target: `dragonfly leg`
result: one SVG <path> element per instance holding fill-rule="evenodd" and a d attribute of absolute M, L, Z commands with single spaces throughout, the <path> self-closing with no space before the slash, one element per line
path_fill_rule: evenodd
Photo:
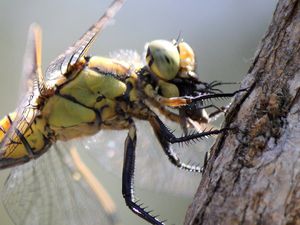
<path fill-rule="evenodd" d="M 153 99 L 150 99 L 151 104 L 159 110 L 159 112 L 171 121 L 176 123 L 180 123 L 181 121 L 181 116 L 178 114 L 172 111 L 164 105 L 161 104 Z"/>
<path fill-rule="evenodd" d="M 220 114 L 225 113 L 229 107 L 229 105 L 225 105 L 227 106 L 218 107 L 214 107 L 217 109 L 209 114 L 209 118 L 212 120 L 214 120 L 218 118 Z"/>
<path fill-rule="evenodd" d="M 213 104 L 209 104 L 211 105 L 207 105 L 197 108 L 197 111 L 203 110 L 211 108 L 214 108 L 215 110 L 207 115 L 207 119 L 206 117 L 204 118 L 208 120 L 207 121 L 206 123 L 213 120 L 216 120 L 221 114 L 226 112 L 226 111 L 229 107 L 229 105 L 219 107 Z M 194 119 L 192 116 L 190 117 Z"/>
<path fill-rule="evenodd" d="M 229 98 L 234 96 L 238 93 L 243 92 L 249 90 L 247 89 L 240 89 L 238 90 L 233 92 L 225 93 L 214 93 L 204 94 L 200 94 L 197 96 L 183 96 L 170 98 L 167 100 L 164 101 L 168 104 L 170 105 L 168 106 L 175 107 L 180 107 L 186 105 L 188 105 L 192 103 L 201 101 L 201 102 L 212 99 Z M 172 103 L 178 103 L 177 105 Z"/>
<path fill-rule="evenodd" d="M 176 137 L 166 126 L 159 118 L 154 112 L 152 112 L 150 118 L 149 116 L 149 121 L 165 153 L 172 164 L 179 168 L 194 172 L 201 172 L 201 167 L 200 167 L 196 165 L 191 165 L 183 163 L 174 151 L 171 146 L 171 144 L 176 143 L 182 143 L 203 138 L 211 135 L 215 135 L 223 132 L 229 129 L 212 130 L 206 131 L 205 131 L 198 133 L 198 132 L 180 137 Z"/>
<path fill-rule="evenodd" d="M 217 80 L 213 81 L 209 83 L 208 83 L 201 81 L 200 84 L 201 84 L 205 87 L 204 88 L 196 89 L 200 92 L 205 93 L 217 93 L 215 92 L 223 93 L 223 91 L 217 88 L 216 87 L 224 85 L 226 85 L 239 84 L 236 82 L 226 82 L 216 81 Z"/>
<path fill-rule="evenodd" d="M 132 119 L 130 117 L 129 122 L 129 131 L 125 142 L 124 157 L 123 169 L 122 180 L 122 193 L 125 200 L 126 204 L 131 210 L 133 212 L 136 214 L 140 217 L 148 221 L 149 223 L 157 225 L 163 225 L 163 223 L 159 221 L 156 217 L 152 216 L 149 211 L 147 211 L 140 204 L 139 205 L 135 199 L 134 192 L 134 177 L 135 161 L 136 139 L 136 127 Z"/>
<path fill-rule="evenodd" d="M 236 91 L 228 93 L 211 93 L 201 94 L 201 93 L 197 96 L 184 96 L 167 98 L 162 96 L 158 94 L 153 90 L 149 90 L 148 92 L 149 97 L 163 105 L 168 106 L 174 108 L 185 106 L 195 102 L 204 101 L 212 99 L 224 98 L 228 98 L 232 97 L 238 93 L 249 90 L 247 89 L 241 89 Z"/>

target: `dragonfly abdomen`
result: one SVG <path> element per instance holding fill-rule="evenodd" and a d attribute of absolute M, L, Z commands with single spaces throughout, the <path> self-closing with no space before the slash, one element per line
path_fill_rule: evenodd
<path fill-rule="evenodd" d="M 14 112 L 4 117 L 0 122 L 0 141 L 1 151 L 0 164 L 0 168 L 5 168 L 29 161 L 30 159 L 35 158 L 39 156 L 49 148 L 51 141 L 48 137 L 44 135 L 45 127 L 45 121 L 37 117 L 33 122 L 28 128 L 27 130 L 23 132 L 15 127 L 16 126 L 11 126 L 15 119 L 16 113 Z M 7 131 L 12 133 L 11 137 L 6 137 Z M 4 139 L 9 138 L 9 141 Z"/>

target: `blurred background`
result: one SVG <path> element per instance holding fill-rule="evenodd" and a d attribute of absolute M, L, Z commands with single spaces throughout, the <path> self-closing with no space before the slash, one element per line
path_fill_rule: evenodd
<path fill-rule="evenodd" d="M 179 35 L 194 48 L 197 58 L 197 72 L 204 81 L 220 80 L 229 82 L 242 80 L 248 69 L 255 51 L 270 22 L 276 4 L 275 0 L 254 0 L 250 1 L 230 0 L 219 1 L 179 0 L 128 0 L 115 19 L 98 38 L 89 54 L 108 56 L 110 52 L 120 49 L 136 49 L 140 54 L 143 52 L 145 43 L 155 39 L 176 39 Z M 111 1 L 103 0 L 89 0 L 85 1 L 73 0 L 52 0 L 28 1 L 4 0 L 0 4 L 0 66 L 2 70 L 0 76 L 0 100 L 1 104 L 0 113 L 1 117 L 16 108 L 18 99 L 22 66 L 28 27 L 33 22 L 39 23 L 43 29 L 43 65 L 44 71 L 50 62 L 83 34 L 102 14 Z M 140 198 L 157 213 L 168 219 L 168 224 L 182 224 L 186 210 L 191 201 L 192 197 L 180 196 L 172 194 L 151 192 L 142 189 L 138 192 Z M 92 169 L 110 192 L 116 202 L 123 224 L 146 224 L 127 209 L 122 199 L 120 179 L 101 170 L 95 162 L 90 162 Z M 0 203 L 0 225 L 6 225 L 12 224 L 4 209 Z M 9 171 L 5 170 L 0 172 L 0 185 L 2 186 Z M 124 151 L 122 141 L 119 145 L 120 152 Z M 192 193 L 196 191 L 196 186 L 190 188 Z M 198 183 L 200 176 L 196 178 Z"/>

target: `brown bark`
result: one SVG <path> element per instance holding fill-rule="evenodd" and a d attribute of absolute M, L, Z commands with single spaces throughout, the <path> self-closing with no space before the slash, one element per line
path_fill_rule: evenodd
<path fill-rule="evenodd" d="M 279 0 L 272 21 L 266 34 L 260 44 L 252 65 L 249 70 L 247 75 L 242 83 L 242 87 L 249 87 L 249 91 L 236 97 L 225 119 L 224 126 L 237 127 L 238 129 L 219 136 L 211 151 L 211 155 L 195 198 L 186 215 L 185 225 L 206 224 L 226 224 L 230 225 L 241 224 L 300 224 L 300 0 Z"/>

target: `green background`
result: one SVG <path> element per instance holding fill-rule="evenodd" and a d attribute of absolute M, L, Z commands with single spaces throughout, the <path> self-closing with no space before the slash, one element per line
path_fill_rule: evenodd
<path fill-rule="evenodd" d="M 128 0 L 113 22 L 113 26 L 108 26 L 98 39 L 92 49 L 90 54 L 106 55 L 110 52 L 120 49 L 136 49 L 139 53 L 143 52 L 144 44 L 148 41 L 156 39 L 176 39 L 179 33 L 192 46 L 196 53 L 198 65 L 198 73 L 204 81 L 218 80 L 231 81 L 240 81 L 246 73 L 259 41 L 265 32 L 270 21 L 277 1 L 271 0 L 255 0 L 251 1 L 241 0 L 208 1 L 192 0 L 181 1 L 177 0 Z M 1 104 L 0 113 L 1 117 L 14 110 L 18 101 L 20 75 L 28 28 L 32 22 L 37 22 L 43 27 L 43 68 L 45 69 L 48 63 L 75 41 L 104 12 L 110 1 L 92 0 L 83 1 L 75 0 L 53 0 L 49 1 L 43 0 L 38 1 L 30 0 L 25 1 L 9 0 L 0 2 L 0 65 L 1 69 L 0 80 L 0 100 Z M 187 207 L 191 198 L 178 197 L 166 194 L 159 194 L 141 190 L 138 195 L 158 213 L 169 220 L 168 224 L 181 224 Z M 119 208 L 123 224 L 147 224 L 127 210 L 121 196 L 121 185 L 119 179 L 100 170 L 95 163 L 91 162 L 91 167 L 110 191 Z M 7 225 L 12 224 L 0 204 L 0 225 Z M 9 171 L 1 171 L 0 176 L 1 186 Z M 120 150 L 123 149 L 121 142 Z"/>

